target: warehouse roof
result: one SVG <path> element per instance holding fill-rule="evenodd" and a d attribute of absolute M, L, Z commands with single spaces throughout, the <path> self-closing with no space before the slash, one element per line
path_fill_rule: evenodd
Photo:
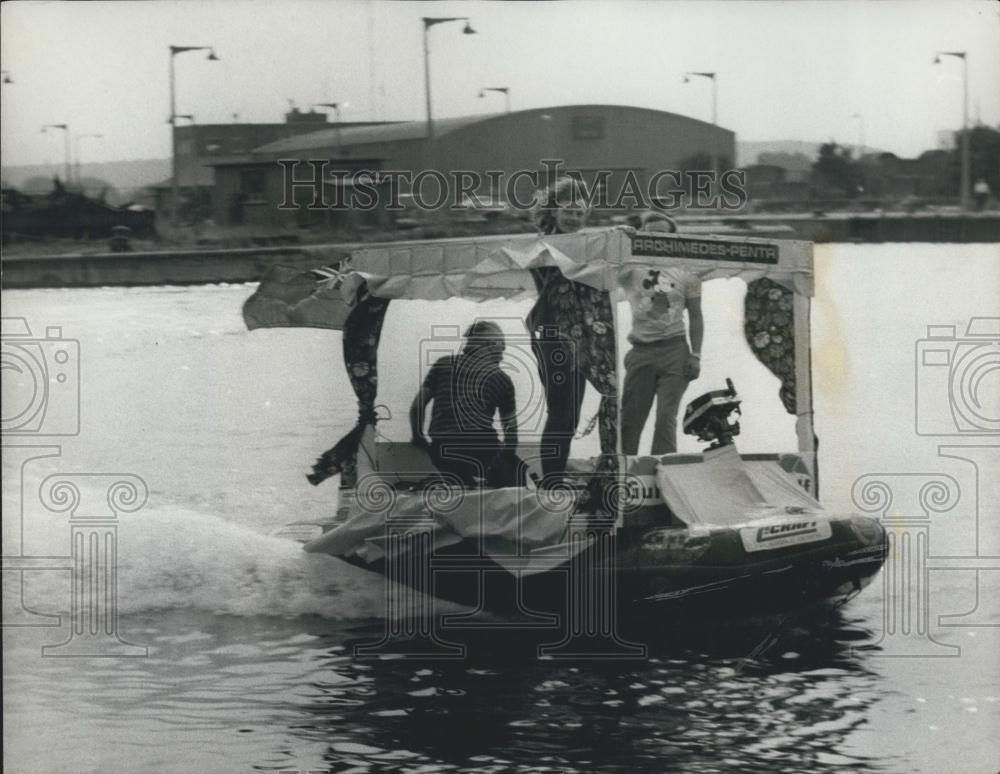
<path fill-rule="evenodd" d="M 344 128 L 329 127 L 319 131 L 288 138 L 263 145 L 254 150 L 254 154 L 280 153 L 332 147 L 338 145 L 363 144 L 424 139 L 427 135 L 426 121 L 411 122 Z M 497 113 L 462 117 L 438 119 L 434 121 L 435 136 L 443 136 L 466 126 L 493 118 L 501 114 Z"/>

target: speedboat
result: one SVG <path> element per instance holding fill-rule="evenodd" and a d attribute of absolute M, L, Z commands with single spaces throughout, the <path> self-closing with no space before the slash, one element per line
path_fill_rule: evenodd
<path fill-rule="evenodd" d="M 873 580 L 886 559 L 887 538 L 880 522 L 862 514 L 827 512 L 817 498 L 817 442 L 814 434 L 809 343 L 809 300 L 813 292 L 812 245 L 806 242 L 634 232 L 615 228 L 549 236 L 524 235 L 370 245 L 319 253 L 325 264 L 306 271 L 276 267 L 243 308 L 248 327 L 311 325 L 343 330 L 347 368 L 360 403 L 357 425 L 318 461 L 309 479 L 316 484 L 339 472 L 341 481 L 335 515 L 327 521 L 291 523 L 283 533 L 300 540 L 306 552 L 328 554 L 387 578 L 391 589 L 406 588 L 512 618 L 528 626 L 599 631 L 608 621 L 677 620 L 678 616 L 727 619 L 750 615 L 781 614 L 819 604 L 845 601 Z M 572 459 L 557 486 L 465 487 L 436 471 L 424 452 L 407 443 L 376 441 L 375 391 L 367 379 L 376 369 L 377 342 L 386 305 L 406 299 L 514 298 L 534 292 L 531 269 L 555 265 L 567 278 L 613 293 L 617 274 L 625 268 L 679 266 L 707 279 L 739 276 L 750 283 L 754 304 L 774 303 L 782 314 L 753 316 L 789 362 L 775 362 L 775 346 L 753 347 L 762 340 L 748 322 L 747 338 L 759 359 L 780 377 L 786 410 L 795 415 L 798 449 L 770 454 L 740 454 L 736 446 L 742 401 L 732 382 L 693 401 L 685 410 L 684 431 L 709 444 L 700 454 L 627 457 L 602 447 L 602 458 Z M 518 451 L 534 475 L 538 459 L 526 441 Z"/>

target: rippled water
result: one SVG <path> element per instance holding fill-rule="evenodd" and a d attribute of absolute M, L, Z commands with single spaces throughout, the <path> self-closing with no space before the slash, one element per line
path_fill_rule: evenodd
<path fill-rule="evenodd" d="M 720 771 L 735 766 L 747 771 L 835 771 L 849 764 L 868 770 L 875 763 L 864 752 L 844 750 L 845 741 L 867 718 L 881 691 L 877 675 L 846 653 L 847 644 L 866 634 L 843 623 L 787 631 L 766 659 L 749 661 L 734 652 L 733 632 L 725 632 L 726 647 L 706 636 L 697 643 L 674 638 L 640 663 L 601 664 L 476 656 L 447 663 L 355 659 L 349 645 L 378 633 L 377 623 L 339 623 L 312 617 L 287 620 L 173 611 L 127 617 L 128 634 L 151 647 L 148 659 L 117 660 L 38 659 L 27 637 L 16 637 L 8 658 L 31 667 L 8 676 L 9 760 L 42 755 L 54 769 L 78 767 L 82 757 L 95 771 L 149 769 L 229 771 L 401 766 L 482 769 L 519 765 L 541 771 L 648 770 Z"/>
<path fill-rule="evenodd" d="M 880 582 L 829 618 L 768 622 L 755 630 L 667 628 L 654 639 L 648 660 L 618 663 L 545 661 L 524 654 L 523 642 L 495 637 L 472 648 L 468 658 L 445 662 L 355 658 L 352 645 L 380 637 L 385 594 L 381 580 L 326 556 L 305 555 L 294 543 L 268 535 L 286 522 L 330 514 L 334 486 L 312 488 L 303 479 L 312 459 L 350 425 L 356 409 L 340 367 L 339 334 L 323 331 L 244 331 L 238 309 L 252 286 L 4 292 L 4 316 L 25 316 L 40 339 L 49 325 L 80 341 L 81 431 L 79 437 L 34 439 L 59 446 L 58 455 L 20 465 L 25 452 L 4 439 L 4 555 L 59 557 L 69 554 L 68 515 L 51 511 L 40 502 L 41 483 L 52 473 L 76 475 L 87 498 L 94 473 L 131 473 L 150 488 L 147 506 L 120 518 L 118 530 L 119 635 L 148 650 L 145 658 L 42 658 L 41 648 L 68 639 L 69 572 L 39 569 L 23 573 L 23 609 L 19 573 L 4 571 L 4 623 L 30 622 L 22 612 L 65 616 L 53 626 L 4 628 L 4 744 L 6 771 L 260 771 L 301 770 L 763 771 L 984 772 L 1000 767 L 1000 636 L 996 572 L 973 573 L 954 558 L 1000 554 L 996 518 L 977 519 L 976 508 L 995 518 L 988 482 L 969 465 L 939 456 L 938 445 L 957 441 L 917 436 L 914 426 L 915 349 L 929 324 L 957 324 L 994 311 L 1000 266 L 995 246 L 898 246 L 824 247 L 818 251 L 819 289 L 813 315 L 816 388 L 824 502 L 833 509 L 852 508 L 852 484 L 867 473 L 919 476 L 940 472 L 955 479 L 961 495 L 929 519 L 932 569 L 928 577 L 932 646 L 907 655 L 885 633 Z M 739 282 L 706 285 L 706 372 L 687 398 L 733 374 L 747 408 L 740 445 L 745 452 L 793 447 L 793 428 L 776 401 L 777 383 L 745 353 L 739 319 Z M 476 314 L 510 317 L 509 333 L 525 310 L 519 305 L 414 305 L 416 322 L 389 311 L 382 363 L 387 374 L 380 397 L 395 414 L 379 427 L 388 437 L 405 438 L 405 408 L 420 367 L 411 355 L 434 324 L 465 322 Z M 975 610 L 963 627 L 938 619 Z"/>

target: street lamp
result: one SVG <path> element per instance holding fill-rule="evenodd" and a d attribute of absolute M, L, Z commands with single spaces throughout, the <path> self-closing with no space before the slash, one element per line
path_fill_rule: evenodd
<path fill-rule="evenodd" d="M 683 83 L 690 83 L 692 77 L 701 77 L 711 80 L 712 86 L 712 124 L 717 126 L 717 81 L 715 72 L 695 72 L 691 71 L 686 73 L 683 78 Z M 712 170 L 718 177 L 718 157 L 715 138 L 713 138 L 712 145 L 711 160 Z"/>
<path fill-rule="evenodd" d="M 717 125 L 717 84 L 715 72 L 688 72 L 684 74 L 683 83 L 689 83 L 692 77 L 703 77 L 711 80 L 712 84 L 712 123 Z"/>
<path fill-rule="evenodd" d="M 510 98 L 510 91 L 509 87 L 485 87 L 479 91 L 479 98 L 485 98 L 487 92 L 503 93 L 505 100 L 505 110 L 507 113 L 511 113 Z"/>
<path fill-rule="evenodd" d="M 483 87 L 479 92 L 478 97 L 483 100 L 486 96 L 487 92 L 491 92 L 503 94 L 505 102 L 505 111 L 508 115 L 511 111 L 510 92 L 510 87 Z M 504 132 L 504 151 L 503 158 L 505 171 L 510 173 L 510 132 Z"/>
<path fill-rule="evenodd" d="M 333 110 L 336 124 L 341 122 L 341 115 L 340 111 L 341 103 L 314 103 L 312 107 L 328 108 Z"/>
<path fill-rule="evenodd" d="M 970 141 L 968 123 L 968 101 L 969 97 L 968 80 L 968 60 L 966 52 L 951 52 L 944 51 L 935 53 L 934 64 L 940 64 L 942 56 L 961 58 L 963 65 L 963 125 L 962 140 L 960 205 L 963 209 L 967 209 L 970 189 Z"/>
<path fill-rule="evenodd" d="M 177 143 L 175 122 L 177 117 L 176 111 L 175 78 L 174 58 L 179 54 L 191 51 L 208 50 L 210 55 L 206 58 L 210 61 L 218 61 L 214 48 L 207 46 L 171 46 L 169 48 L 170 117 L 169 122 L 171 126 L 172 158 L 171 204 L 170 208 L 172 225 L 176 226 L 179 194 L 179 187 L 177 163 Z"/>
<path fill-rule="evenodd" d="M 341 114 L 340 110 L 342 105 L 341 103 L 332 102 L 330 103 L 316 103 L 312 105 L 312 109 L 318 107 L 332 109 L 334 113 L 336 145 L 338 152 L 341 145 L 340 125 L 341 123 Z M 346 106 L 347 102 L 342 104 Z"/>
<path fill-rule="evenodd" d="M 82 163 L 80 149 L 80 141 L 87 138 L 99 138 L 103 139 L 103 135 L 96 133 L 89 133 L 75 136 L 75 150 L 77 178 L 77 185 L 82 188 Z"/>
<path fill-rule="evenodd" d="M 556 159 L 557 155 L 557 151 L 555 139 L 555 134 L 554 117 L 548 113 L 543 113 L 539 117 L 543 127 L 543 131 L 545 135 L 545 159 L 539 159 L 540 162 L 546 159 Z M 545 186 L 548 187 L 554 184 L 555 178 L 549 165 L 544 165 L 546 168 L 546 181 Z"/>
<path fill-rule="evenodd" d="M 53 128 L 63 130 L 64 134 L 64 144 L 65 182 L 67 186 L 70 182 L 71 166 L 70 143 L 69 126 L 66 124 L 53 124 L 43 126 L 40 132 L 45 133 L 47 129 Z"/>
<path fill-rule="evenodd" d="M 425 84 L 427 128 L 427 139 L 432 140 L 434 136 L 432 114 L 429 37 L 428 32 L 431 27 L 437 24 L 456 21 L 462 21 L 466 22 L 463 33 L 468 35 L 477 33 L 472 27 L 468 17 L 422 17 L 423 27 L 423 37 Z"/>

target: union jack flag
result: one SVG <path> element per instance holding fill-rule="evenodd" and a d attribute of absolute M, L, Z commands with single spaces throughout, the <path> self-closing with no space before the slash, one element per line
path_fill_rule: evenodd
<path fill-rule="evenodd" d="M 346 319 L 353 307 L 341 298 L 340 288 L 346 275 L 346 260 L 334 264 L 307 269 L 275 264 L 267 269 L 256 291 L 245 303 L 243 309 L 244 320 L 249 330 L 264 327 L 315 327 L 341 330 Z"/>

